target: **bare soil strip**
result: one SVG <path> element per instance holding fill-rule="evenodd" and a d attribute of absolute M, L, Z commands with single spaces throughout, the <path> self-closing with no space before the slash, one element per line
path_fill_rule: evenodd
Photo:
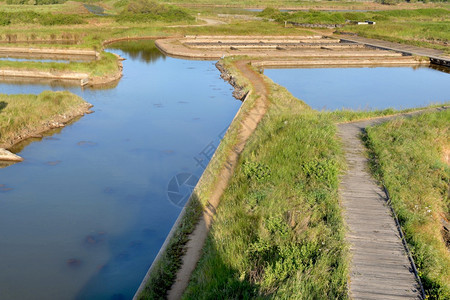
<path fill-rule="evenodd" d="M 405 249 L 400 233 L 387 202 L 386 194 L 368 172 L 368 161 L 365 155 L 365 149 L 360 138 L 361 133 L 369 126 L 385 122 L 395 118 L 414 115 L 431 110 L 425 110 L 404 114 L 343 124 L 339 124 L 339 135 L 343 142 L 348 168 L 347 173 L 341 178 L 340 191 L 344 213 L 344 217 L 348 226 L 347 239 L 351 246 L 350 250 L 352 257 L 350 271 L 350 296 L 354 299 L 421 299 L 420 286 L 413 271 L 412 264 Z"/>
<path fill-rule="evenodd" d="M 250 80 L 257 97 L 254 107 L 248 113 L 243 120 L 241 126 L 238 138 L 238 141 L 229 156 L 225 167 L 219 172 L 218 180 L 207 206 L 200 221 L 191 235 L 186 247 L 187 251 L 183 257 L 183 263 L 177 274 L 176 280 L 168 294 L 168 299 L 180 299 L 189 282 L 191 275 L 195 268 L 201 256 L 203 247 L 216 210 L 219 204 L 221 196 L 226 188 L 236 166 L 239 156 L 242 152 L 247 141 L 256 128 L 258 124 L 265 114 L 267 107 L 267 89 L 265 84 L 261 77 L 250 68 L 247 61 L 239 61 L 236 64 L 246 78 Z"/>

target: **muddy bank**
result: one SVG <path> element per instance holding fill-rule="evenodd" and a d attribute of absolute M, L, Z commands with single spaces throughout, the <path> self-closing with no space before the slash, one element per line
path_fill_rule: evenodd
<path fill-rule="evenodd" d="M 18 162 L 23 161 L 23 158 L 5 149 L 1 148 L 0 149 L 0 162 L 4 161 L 7 162 Z M 1 169 L 1 164 L 0 167 Z"/>
<path fill-rule="evenodd" d="M 120 80 L 120 79 L 123 75 L 123 66 L 122 62 L 124 59 L 118 55 L 113 53 L 116 56 L 117 60 L 117 71 L 112 74 L 104 75 L 106 76 L 101 76 L 89 77 L 88 80 L 88 85 L 91 86 L 103 86 L 107 85 L 112 84 Z"/>
<path fill-rule="evenodd" d="M 88 73 L 82 73 L 66 71 L 50 71 L 28 70 L 17 70 L 12 69 L 0 70 L 0 78 L 29 78 L 40 79 L 53 80 L 70 81 L 78 85 L 87 86 L 101 86 L 113 83 L 117 81 L 122 77 L 123 67 L 122 63 L 119 60 L 117 63 L 117 71 L 112 74 L 107 75 L 103 76 L 96 76 L 90 77 Z"/>
<path fill-rule="evenodd" d="M 71 109 L 63 114 L 56 115 L 49 119 L 44 121 L 40 124 L 31 129 L 25 129 L 21 131 L 15 133 L 15 135 L 10 139 L 1 143 L 0 144 L 0 148 L 8 149 L 17 144 L 29 138 L 33 138 L 42 137 L 42 134 L 52 129 L 63 127 L 68 123 L 77 118 L 82 116 L 93 112 L 89 109 L 94 106 L 86 102 Z"/>
<path fill-rule="evenodd" d="M 230 83 L 231 86 L 233 86 L 234 90 L 232 94 L 235 98 L 239 100 L 244 101 L 245 97 L 247 96 L 248 92 L 245 88 L 245 87 L 238 84 L 236 79 L 225 67 L 221 61 L 218 61 L 215 65 L 218 70 L 219 70 L 221 74 L 221 78 Z"/>

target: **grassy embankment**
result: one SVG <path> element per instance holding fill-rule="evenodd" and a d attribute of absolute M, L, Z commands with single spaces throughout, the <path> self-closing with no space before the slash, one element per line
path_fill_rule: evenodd
<path fill-rule="evenodd" d="M 394 114 L 399 112 L 392 109 L 366 112 L 341 111 L 321 113 L 311 110 L 281 87 L 268 80 L 271 90 L 269 111 L 248 144 L 228 188 L 221 200 L 216 219 L 204 249 L 205 253 L 194 274 L 185 296 L 186 299 L 212 296 L 220 292 L 230 298 L 265 296 L 287 298 L 293 295 L 314 295 L 318 298 L 336 297 L 347 298 L 347 257 L 337 192 L 337 175 L 342 166 L 339 143 L 335 139 L 335 122 L 340 122 Z M 192 232 L 214 185 L 214 179 L 233 141 L 236 131 L 233 127 L 216 153 L 218 159 L 213 159 L 196 191 L 185 216 L 162 259 L 158 263 L 140 299 L 152 299 L 164 296 L 170 287 L 181 264 L 181 257 L 188 234 Z M 224 63 L 242 86 L 249 86 L 249 82 L 240 76 L 231 59 L 226 59 Z"/>
<path fill-rule="evenodd" d="M 37 128 L 43 127 L 47 122 L 60 115 L 68 114 L 86 105 L 86 102 L 81 98 L 69 92 L 55 92 L 45 91 L 38 95 L 21 94 L 17 95 L 12 95 L 0 94 L 0 147 L 11 144 L 11 140 L 28 132 L 32 132 Z"/>
<path fill-rule="evenodd" d="M 262 34 L 312 34 L 311 32 L 293 28 L 285 29 L 280 24 L 252 21 L 254 22 L 237 21 L 228 25 L 209 27 L 166 27 L 175 24 L 193 24 L 194 19 L 188 11 L 171 6 L 160 5 L 150 1 L 137 1 L 124 2 L 117 10 L 117 15 L 102 17 L 87 15 L 80 16 L 85 23 L 80 25 L 56 24 L 51 26 L 39 25 L 26 16 L 35 14 L 35 12 L 26 10 L 22 11 L 7 12 L 16 16 L 24 14 L 23 18 L 16 17 L 8 26 L 0 26 L 0 41 L 5 41 L 0 46 L 29 46 L 28 42 L 33 42 L 33 47 L 60 48 L 75 48 L 100 50 L 103 46 L 103 41 L 113 39 L 128 37 L 157 36 L 168 36 L 188 34 L 234 34 L 239 35 Z M 87 73 L 91 76 L 102 76 L 117 71 L 117 59 L 112 55 L 102 52 L 100 60 L 88 63 L 72 62 L 68 64 L 60 63 L 47 63 L 4 61 L 0 61 L 0 69 L 19 69 L 49 71 L 67 71 Z M 41 6 L 25 5 L 19 5 L 31 10 Z M 68 4 L 57 4 L 63 6 Z M 61 16 L 65 14 L 55 14 Z"/>
<path fill-rule="evenodd" d="M 118 60 L 116 56 L 110 53 L 102 52 L 100 59 L 89 62 L 72 62 L 68 63 L 50 62 L 19 61 L 10 61 L 4 60 L 0 61 L 0 69 L 4 70 L 8 69 L 21 70 L 51 71 L 49 72 L 77 72 L 89 74 L 89 77 L 97 77 L 112 74 L 118 71 Z"/>
<path fill-rule="evenodd" d="M 287 90 L 266 79 L 270 89 L 270 105 L 267 113 L 246 146 L 232 179 L 222 198 L 201 259 L 185 295 L 184 299 L 207 299 L 219 293 L 227 298 L 248 298 L 261 297 L 310 299 L 315 298 L 347 298 L 347 252 L 344 240 L 344 229 L 338 199 L 338 175 L 344 164 L 340 146 L 335 136 L 336 127 L 329 119 L 292 96 Z"/>
<path fill-rule="evenodd" d="M 449 189 L 450 171 L 449 162 L 444 160 L 444 154 L 448 154 L 450 147 L 450 110 L 428 113 L 410 118 L 396 120 L 368 129 L 366 138 L 373 160 L 373 171 L 379 179 L 384 181 L 392 200 L 392 204 L 398 216 L 405 234 L 427 294 L 432 299 L 450 299 L 450 253 L 446 245 L 449 241 L 443 238 L 443 230 L 441 220 L 450 218 L 450 208 Z"/>
<path fill-rule="evenodd" d="M 229 186 L 221 199 L 216 219 L 204 249 L 205 253 L 187 291 L 186 298 L 212 297 L 218 293 L 228 298 L 265 296 L 284 297 L 295 295 L 346 298 L 347 266 L 343 227 L 338 201 L 337 186 L 337 176 L 343 164 L 339 144 L 334 136 L 336 128 L 332 122 L 293 97 L 283 88 L 268 80 L 271 90 L 269 111 L 244 150 Z M 239 125 L 239 118 L 233 125 L 217 152 L 217 156 L 206 171 L 206 181 L 200 184 L 195 196 L 198 201 L 192 202 L 187 211 L 193 212 L 192 203 L 196 204 L 197 213 L 191 213 L 188 227 L 185 223 L 177 229 L 180 234 L 172 239 L 173 244 L 163 256 L 140 298 L 147 299 L 163 297 L 173 281 L 188 234 L 192 230 L 204 204 L 214 185 L 214 178 L 232 147 Z M 227 59 L 224 63 L 242 86 L 250 86 L 240 75 L 231 60 Z M 251 96 L 245 103 L 240 118 L 255 101 Z"/>
<path fill-rule="evenodd" d="M 353 32 L 363 36 L 433 48 L 442 50 L 449 51 L 448 43 L 450 42 L 450 11 L 448 6 L 441 8 L 431 8 L 411 10 L 399 10 L 356 12 L 326 12 L 312 11 L 306 12 L 302 11 L 291 14 L 268 8 L 258 15 L 262 17 L 275 19 L 280 22 L 289 21 L 300 23 L 317 24 L 339 24 L 345 26 L 337 31 Z M 363 26 L 359 25 L 352 25 L 352 22 L 360 21 L 371 20 L 376 22 L 376 25 Z"/>
<path fill-rule="evenodd" d="M 392 1 L 397 2 L 396 5 L 382 5 L 383 0 L 370 2 L 356 1 L 310 1 L 288 0 L 192 0 L 188 1 L 182 0 L 159 0 L 160 2 L 167 3 L 173 3 L 179 5 L 184 5 L 192 7 L 196 5 L 223 6 L 234 7 L 255 7 L 264 8 L 268 6 L 275 7 L 285 7 L 301 9 L 348 9 L 369 10 L 390 9 L 393 7 L 410 8 L 413 6 L 405 1 Z M 426 3 L 422 3 L 418 1 L 410 1 L 414 3 L 414 7 L 433 6 L 439 6 L 440 3 L 427 3 L 429 2 L 445 2 L 445 0 L 437 0 L 435 1 L 425 1 Z"/>
<path fill-rule="evenodd" d="M 64 41 L 75 45 L 53 45 L 59 47 L 71 47 L 101 49 L 103 40 L 120 37 L 149 35 L 160 36 L 191 34 L 289 34 L 305 34 L 306 30 L 289 28 L 284 28 L 284 20 L 309 23 L 330 23 L 345 24 L 346 20 L 359 21 L 369 19 L 377 22 L 376 26 L 345 26 L 342 31 L 355 32 L 365 36 L 442 49 L 447 49 L 449 27 L 449 4 L 438 4 L 411 3 L 391 6 L 371 3 L 346 2 L 342 1 L 321 3 L 313 2 L 281 1 L 257 1 L 260 6 L 281 5 L 311 8 L 311 5 L 340 6 L 345 9 L 363 9 L 360 5 L 369 5 L 368 9 L 398 8 L 398 10 L 359 12 L 297 12 L 292 14 L 276 12 L 261 15 L 283 21 L 277 24 L 261 21 L 228 20 L 233 24 L 212 27 L 186 28 L 167 28 L 167 25 L 186 25 L 201 24 L 201 20 L 196 23 L 194 19 L 195 14 L 200 12 L 202 16 L 216 17 L 218 12 L 207 7 L 190 9 L 164 5 L 142 0 L 124 1 L 105 0 L 95 3 L 106 8 L 111 15 L 107 16 L 96 16 L 87 12 L 80 3 L 69 1 L 61 4 L 43 5 L 1 5 L 3 11 L 0 20 L 6 20 L 0 28 L 0 41 L 44 41 L 48 43 Z M 239 5 L 253 5 L 256 1 L 250 0 L 246 2 L 239 1 Z M 191 3 L 216 4 L 210 1 L 189 1 Z M 76 18 L 69 17 L 73 12 L 77 12 Z M 422 8 L 417 11 L 410 8 Z"/>

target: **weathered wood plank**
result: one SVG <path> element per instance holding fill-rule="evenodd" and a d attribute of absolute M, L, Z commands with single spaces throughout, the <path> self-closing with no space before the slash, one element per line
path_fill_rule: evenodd
<path fill-rule="evenodd" d="M 352 255 L 349 286 L 351 299 L 420 299 L 419 287 L 409 261 L 399 233 L 389 207 L 386 203 L 385 193 L 376 183 L 368 171 L 367 159 L 364 153 L 365 149 L 359 137 L 364 128 L 372 122 L 364 121 L 357 123 L 343 124 L 339 126 L 339 134 L 343 142 L 348 164 L 348 172 L 340 177 L 341 181 L 339 190 L 341 197 L 341 204 L 344 209 L 343 213 L 348 229 L 346 238 L 350 245 L 350 251 Z"/>

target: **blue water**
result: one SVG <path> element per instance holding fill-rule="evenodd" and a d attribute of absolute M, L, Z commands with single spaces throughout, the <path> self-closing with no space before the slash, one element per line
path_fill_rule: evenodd
<path fill-rule="evenodd" d="M 149 55 L 130 55 L 126 52 L 116 49 L 111 51 L 124 56 L 124 75 L 116 87 L 111 89 L 83 89 L 76 87 L 49 86 L 40 84 L 17 84 L 0 83 L 0 93 L 39 93 L 44 90 L 70 90 L 94 105 L 94 113 L 83 117 L 60 131 L 28 145 L 19 153 L 25 161 L 0 170 L 0 271 L 0 299 L 131 299 L 181 210 L 182 203 L 177 203 L 168 197 L 168 184 L 175 175 L 182 173 L 194 174 L 198 178 L 204 170 L 198 162 L 206 164 L 210 156 L 205 154 L 204 148 L 210 144 L 217 145 L 222 134 L 233 118 L 242 102 L 232 99 L 230 86 L 220 78 L 213 62 L 181 60 L 153 54 Z M 181 194 L 189 192 L 189 185 L 184 185 Z"/>
<path fill-rule="evenodd" d="M 102 7 L 90 4 L 83 4 L 84 7 L 91 13 L 98 16 L 108 16 L 108 14 L 104 13 L 105 9 Z"/>
<path fill-rule="evenodd" d="M 308 69 L 267 69 L 263 72 L 275 82 L 285 87 L 296 97 L 304 101 L 314 109 L 323 110 L 349 109 L 362 110 L 382 109 L 389 108 L 402 109 L 425 106 L 431 104 L 442 103 L 450 101 L 450 75 L 427 67 L 416 68 L 408 67 L 378 67 L 374 68 L 330 68 Z"/>

